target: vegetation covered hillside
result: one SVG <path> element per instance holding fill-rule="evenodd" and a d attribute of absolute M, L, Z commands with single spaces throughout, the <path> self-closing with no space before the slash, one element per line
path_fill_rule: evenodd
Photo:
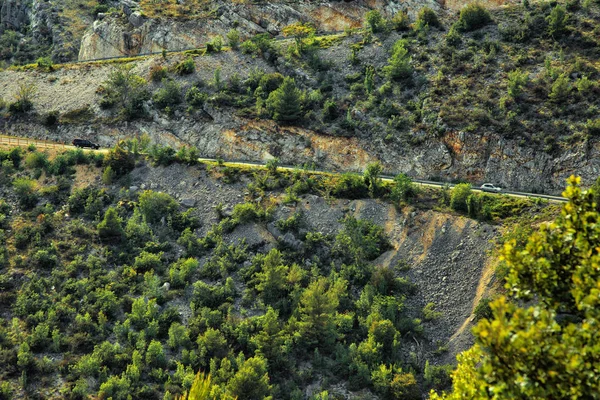
<path fill-rule="evenodd" d="M 511 189 L 559 193 L 566 177 L 576 172 L 589 184 L 597 177 L 598 127 L 598 22 L 600 7 L 594 0 L 567 2 L 527 2 L 489 11 L 476 4 L 463 8 L 458 15 L 449 15 L 424 7 L 414 20 L 401 11 L 387 19 L 375 9 L 364 15 L 365 30 L 348 30 L 343 34 L 319 36 L 309 24 L 294 23 L 280 30 L 286 40 L 277 40 L 268 33 L 249 36 L 236 29 L 210 39 L 205 50 L 136 59 L 57 67 L 43 63 L 19 69 L 3 71 L 0 95 L 5 99 L 4 128 L 16 134 L 69 140 L 82 135 L 112 146 L 117 138 L 146 132 L 160 142 L 195 144 L 204 156 L 257 160 L 278 157 L 286 164 L 313 163 L 332 170 L 363 170 L 367 163 L 379 160 L 389 173 L 405 172 L 413 177 L 468 181 L 476 184 L 489 181 Z M 26 93 L 31 107 L 20 108 L 18 100 Z"/>
<path fill-rule="evenodd" d="M 403 175 L 392 186 L 376 178 L 381 167 L 372 164 L 363 175 L 311 175 L 302 171 L 282 172 L 274 161 L 262 170 L 246 171 L 222 165 L 197 165 L 195 148 L 173 149 L 155 145 L 148 148 L 148 161 L 137 155 L 147 146 L 134 139 L 104 154 L 73 151 L 51 155 L 33 149 L 1 150 L 0 259 L 0 393 L 3 398 L 114 398 L 170 399 L 190 387 L 197 372 L 211 373 L 213 395 L 252 399 L 267 398 L 296 399 L 346 396 L 373 398 L 420 398 L 423 392 L 448 387 L 450 366 L 442 364 L 471 342 L 467 329 L 462 335 L 459 328 L 470 320 L 483 292 L 476 288 L 487 264 L 485 252 L 497 235 L 492 224 L 511 214 L 537 211 L 540 207 L 526 201 L 471 193 L 467 184 L 452 192 L 419 190 Z M 488 224 L 428 210 L 431 206 L 470 214 Z M 462 337 L 458 346 L 449 337 Z"/>

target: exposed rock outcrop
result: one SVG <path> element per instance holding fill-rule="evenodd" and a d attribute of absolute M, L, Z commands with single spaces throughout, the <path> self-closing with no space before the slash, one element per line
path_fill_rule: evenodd
<path fill-rule="evenodd" d="M 123 15 L 117 13 L 103 17 L 101 21 L 95 21 L 83 36 L 79 53 L 79 60 L 84 60 L 142 54 L 167 50 L 177 50 L 195 48 L 203 45 L 216 35 L 224 36 L 229 30 L 235 27 L 246 37 L 265 32 L 275 35 L 280 34 L 283 27 L 296 22 L 311 22 L 321 31 L 342 31 L 347 28 L 362 27 L 364 14 L 370 9 L 375 8 L 382 10 L 384 14 L 390 16 L 401 10 L 414 17 L 420 8 L 427 6 L 440 10 L 439 4 L 433 0 L 390 1 L 310 2 L 287 3 L 269 2 L 254 4 L 245 4 L 225 3 L 219 6 L 210 18 L 183 20 L 145 18 L 133 1 L 122 2 Z"/>

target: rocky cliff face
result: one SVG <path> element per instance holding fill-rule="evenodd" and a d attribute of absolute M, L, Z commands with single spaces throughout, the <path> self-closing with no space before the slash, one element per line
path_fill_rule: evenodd
<path fill-rule="evenodd" d="M 98 19 L 86 32 L 82 39 L 78 60 L 83 60 L 141 54 L 165 50 L 175 50 L 195 48 L 203 45 L 217 34 L 223 36 L 235 26 L 245 38 L 260 33 L 280 34 L 283 27 L 296 22 L 312 22 L 319 31 L 341 31 L 362 26 L 365 13 L 371 9 L 379 9 L 388 17 L 403 9 L 413 18 L 421 7 L 428 6 L 437 10 L 442 9 L 435 0 L 386 1 L 376 0 L 370 1 L 336 2 L 306 2 L 288 3 L 270 2 L 251 4 L 241 4 L 226 2 L 215 5 L 215 11 L 210 17 L 189 19 L 146 18 L 137 3 L 130 1 L 122 2 L 122 13 L 100 14 Z"/>

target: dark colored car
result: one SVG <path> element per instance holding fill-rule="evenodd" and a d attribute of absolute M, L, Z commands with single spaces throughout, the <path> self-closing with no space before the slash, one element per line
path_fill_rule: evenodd
<path fill-rule="evenodd" d="M 72 143 L 74 146 L 82 148 L 88 148 L 99 149 L 100 147 L 99 145 L 88 140 L 82 139 L 74 139 Z"/>

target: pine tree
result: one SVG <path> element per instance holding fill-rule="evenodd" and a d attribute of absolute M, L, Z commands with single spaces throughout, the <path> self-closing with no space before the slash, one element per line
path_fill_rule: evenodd
<path fill-rule="evenodd" d="M 111 207 L 106 212 L 103 220 L 98 225 L 98 231 L 100 238 L 108 240 L 118 240 L 123 236 L 124 232 L 122 226 L 121 220 L 118 215 L 115 209 Z"/>
<path fill-rule="evenodd" d="M 267 107 L 273 114 L 273 119 L 282 122 L 290 122 L 298 120 L 301 116 L 301 92 L 296 86 L 294 79 L 289 77 L 286 77 L 280 87 L 271 93 L 267 100 Z"/>

